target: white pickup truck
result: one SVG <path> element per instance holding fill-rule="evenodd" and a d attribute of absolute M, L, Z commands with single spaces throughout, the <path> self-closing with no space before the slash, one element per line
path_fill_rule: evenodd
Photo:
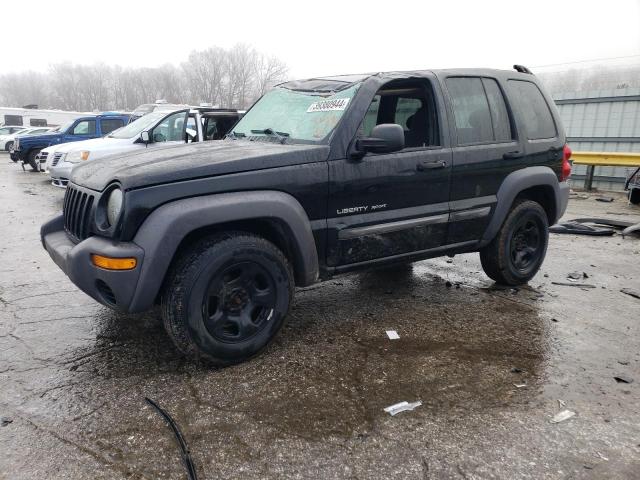
<path fill-rule="evenodd" d="M 148 148 L 155 148 L 169 145 L 222 139 L 242 115 L 240 111 L 228 109 L 217 109 L 205 107 L 170 111 L 154 111 L 115 131 L 104 137 L 54 146 L 43 149 L 38 156 L 41 165 L 46 162 L 45 170 L 49 172 L 53 186 L 65 188 L 68 182 L 72 168 L 81 162 L 99 159 L 106 156 Z"/>

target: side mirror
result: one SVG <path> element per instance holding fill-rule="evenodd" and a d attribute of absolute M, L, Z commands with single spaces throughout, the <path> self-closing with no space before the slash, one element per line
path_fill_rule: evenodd
<path fill-rule="evenodd" d="M 381 153 L 390 153 L 402 150 L 405 144 L 404 132 L 403 127 L 397 124 L 381 124 L 375 126 L 372 130 L 370 136 L 358 139 L 356 145 L 357 150 L 364 152 Z"/>
<path fill-rule="evenodd" d="M 151 141 L 150 140 L 149 132 L 145 130 L 140 133 L 140 141 L 143 143 L 147 144 Z"/>

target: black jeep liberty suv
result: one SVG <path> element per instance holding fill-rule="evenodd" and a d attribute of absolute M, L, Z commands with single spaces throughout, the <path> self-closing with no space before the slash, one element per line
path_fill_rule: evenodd
<path fill-rule="evenodd" d="M 568 201 L 571 153 L 555 105 L 526 67 L 516 66 L 514 71 L 474 69 L 398 72 L 316 78 L 281 84 L 259 99 L 221 143 L 198 143 L 144 151 L 90 162 L 75 169 L 65 195 L 62 215 L 41 226 L 42 243 L 53 259 L 78 287 L 103 304 L 124 312 L 144 312 L 159 302 L 166 329 L 180 352 L 224 366 L 240 362 L 262 350 L 283 326 L 296 286 L 307 286 L 337 274 L 393 263 L 411 262 L 432 257 L 478 251 L 485 273 L 497 282 L 509 285 L 523 284 L 534 276 L 544 259 L 548 242 L 548 227 L 563 215 Z M 142 132 L 141 141 L 153 139 L 153 132 Z"/>

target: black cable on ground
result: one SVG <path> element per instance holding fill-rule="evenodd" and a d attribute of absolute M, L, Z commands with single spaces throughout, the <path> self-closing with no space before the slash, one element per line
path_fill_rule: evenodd
<path fill-rule="evenodd" d="M 165 420 L 172 430 L 182 453 L 181 457 L 184 465 L 187 471 L 187 476 L 188 480 L 197 480 L 197 473 L 194 462 L 191 457 L 190 452 L 182 434 L 177 425 L 169 413 L 162 408 L 152 400 L 145 396 L 145 401 L 155 409 Z"/>

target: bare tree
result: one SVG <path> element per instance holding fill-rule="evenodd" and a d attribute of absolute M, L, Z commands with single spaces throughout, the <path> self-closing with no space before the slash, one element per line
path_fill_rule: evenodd
<path fill-rule="evenodd" d="M 264 54 L 245 44 L 237 44 L 228 50 L 216 46 L 200 50 L 194 50 L 180 66 L 166 64 L 153 68 L 126 68 L 102 64 L 82 65 L 63 63 L 50 65 L 48 73 L 25 72 L 0 75 L 0 100 L 4 105 L 19 106 L 35 103 L 42 107 L 84 111 L 97 110 L 131 110 L 144 103 L 151 103 L 161 98 L 173 103 L 197 103 L 206 102 L 223 107 L 246 108 L 275 84 L 284 80 L 287 74 L 287 66 L 278 58 Z"/>
<path fill-rule="evenodd" d="M 186 81 L 189 99 L 194 103 L 207 102 L 214 104 L 219 104 L 222 100 L 223 85 L 227 74 L 227 51 L 218 47 L 212 47 L 202 51 L 192 51 L 187 60 L 182 66 Z"/>
<path fill-rule="evenodd" d="M 256 55 L 254 62 L 254 71 L 255 85 L 256 89 L 255 94 L 259 97 L 263 95 L 271 88 L 275 85 L 285 80 L 288 73 L 288 68 L 285 63 L 276 57 L 272 56 L 268 56 L 260 53 Z"/>
<path fill-rule="evenodd" d="M 239 108 L 247 108 L 253 96 L 254 77 L 253 79 L 255 60 L 257 54 L 254 49 L 245 44 L 235 44 L 228 53 L 228 68 L 227 101 L 228 105 Z"/>

